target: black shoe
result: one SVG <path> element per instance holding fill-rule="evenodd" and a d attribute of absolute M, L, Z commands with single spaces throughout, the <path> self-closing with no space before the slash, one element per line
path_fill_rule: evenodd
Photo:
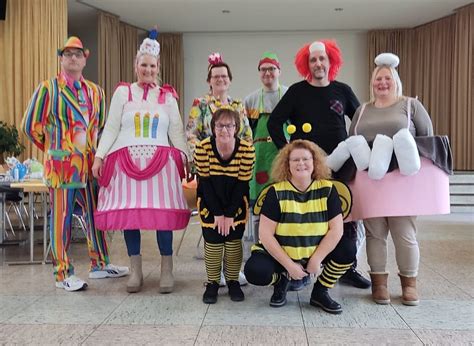
<path fill-rule="evenodd" d="M 299 291 L 303 289 L 303 288 L 311 283 L 311 279 L 309 275 L 300 280 L 290 280 L 290 283 L 288 291 Z"/>
<path fill-rule="evenodd" d="M 274 286 L 274 292 L 271 298 L 270 303 L 269 305 L 273 307 L 281 307 L 285 305 L 287 301 L 286 296 L 290 283 L 289 279 L 284 275 L 280 273 L 280 279 Z"/>
<path fill-rule="evenodd" d="M 370 287 L 371 287 L 371 281 L 362 276 L 358 271 L 351 267 L 339 280 L 341 283 L 349 285 L 357 288 L 366 289 Z"/>
<path fill-rule="evenodd" d="M 206 284 L 206 289 L 203 295 L 203 302 L 206 304 L 215 304 L 217 301 L 219 285 L 219 283 L 215 282 L 209 282 L 207 283 Z"/>
<path fill-rule="evenodd" d="M 229 290 L 230 299 L 237 302 L 239 301 L 243 301 L 245 298 L 243 291 L 241 289 L 239 281 L 236 281 L 230 280 L 226 282 Z"/>
<path fill-rule="evenodd" d="M 332 314 L 338 314 L 342 313 L 342 308 L 340 304 L 335 301 L 329 296 L 327 287 L 316 286 L 316 283 L 311 294 L 310 305 L 321 308 L 325 311 Z"/>

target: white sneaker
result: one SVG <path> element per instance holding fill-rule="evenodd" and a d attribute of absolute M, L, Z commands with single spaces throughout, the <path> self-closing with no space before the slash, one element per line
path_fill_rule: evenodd
<path fill-rule="evenodd" d="M 244 286 L 248 284 L 248 282 L 246 279 L 245 275 L 240 271 L 239 274 L 239 278 L 238 280 L 241 286 Z M 221 277 L 219 285 L 220 287 L 224 287 L 226 286 L 226 282 L 225 277 L 223 272 L 221 272 Z"/>
<path fill-rule="evenodd" d="M 219 284 L 220 287 L 224 287 L 226 286 L 226 282 L 225 277 L 223 271 L 221 271 L 221 278 Z"/>
<path fill-rule="evenodd" d="M 129 268 L 127 267 L 121 266 L 117 266 L 112 264 L 108 264 L 102 269 L 94 270 L 90 272 L 89 273 L 89 278 L 92 279 L 114 278 L 122 277 L 128 275 L 129 273 Z"/>
<path fill-rule="evenodd" d="M 248 284 L 248 281 L 247 281 L 245 276 L 243 272 L 240 271 L 239 274 L 239 280 L 238 280 L 241 286 L 244 286 Z"/>
<path fill-rule="evenodd" d="M 86 289 L 89 285 L 87 283 L 76 276 L 72 275 L 61 282 L 55 282 L 56 288 L 60 288 L 70 292 L 73 291 L 78 291 Z"/>

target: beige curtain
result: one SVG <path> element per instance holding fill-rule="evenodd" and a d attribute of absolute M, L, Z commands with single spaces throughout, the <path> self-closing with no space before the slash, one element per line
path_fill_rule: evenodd
<path fill-rule="evenodd" d="M 452 116 L 450 120 L 452 139 L 453 153 L 456 164 L 456 168 L 460 170 L 474 170 L 474 164 L 474 85 L 474 68 L 473 64 L 474 56 L 474 3 L 463 8 L 459 9 L 455 16 L 455 25 L 454 54 L 453 85 L 451 97 L 453 101 L 451 109 Z"/>
<path fill-rule="evenodd" d="M 134 60 L 139 46 L 138 35 L 139 34 L 138 29 L 122 22 L 120 24 L 120 80 L 131 83 L 135 81 L 136 77 L 135 76 Z"/>
<path fill-rule="evenodd" d="M 107 13 L 99 12 L 98 19 L 98 30 L 99 34 L 98 39 L 98 49 L 99 47 L 98 61 L 99 85 L 103 87 L 104 89 L 108 106 L 115 87 L 120 80 L 120 22 L 118 17 Z"/>
<path fill-rule="evenodd" d="M 436 134 L 448 135 L 452 144 L 455 170 L 474 170 L 474 143 L 472 134 L 474 130 L 473 113 L 473 86 L 474 78 L 473 63 L 474 3 L 458 10 L 455 14 L 413 29 L 370 31 L 368 35 L 368 60 L 370 74 L 374 67 L 373 61 L 376 55 L 382 52 L 392 52 L 400 56 L 399 74 L 402 81 L 405 95 L 418 97 L 428 111 L 431 116 Z"/>
<path fill-rule="evenodd" d="M 449 16 L 414 29 L 412 37 L 413 43 L 411 65 L 416 67 L 411 75 L 412 96 L 418 96 L 427 109 L 432 118 L 433 126 L 436 134 L 447 135 L 452 139 L 450 125 L 450 116 L 455 116 L 451 111 L 452 100 L 451 96 L 453 81 L 453 73 L 454 31 L 454 16 Z"/>
<path fill-rule="evenodd" d="M 98 17 L 99 23 L 98 27 L 99 33 L 98 43 L 99 47 L 99 83 L 104 89 L 108 105 L 118 82 L 122 81 L 131 83 L 136 80 L 135 74 L 134 61 L 139 44 L 139 38 L 140 30 L 137 28 L 122 22 L 117 17 L 107 13 L 100 12 Z"/>
<path fill-rule="evenodd" d="M 6 20 L 0 22 L 0 119 L 19 128 L 24 111 L 35 88 L 41 81 L 55 76 L 59 70 L 58 66 L 57 49 L 64 44 L 67 34 L 67 0 L 16 0 L 7 2 Z M 23 157 L 35 157 L 42 161 L 42 153 L 21 135 L 21 140 L 26 147 Z"/>
<path fill-rule="evenodd" d="M 179 96 L 179 102 L 178 102 L 181 114 L 183 116 L 184 102 L 184 62 L 183 39 L 182 33 L 159 33 L 158 40 L 160 44 L 161 76 L 162 83 L 166 83 L 172 85 L 176 90 Z"/>

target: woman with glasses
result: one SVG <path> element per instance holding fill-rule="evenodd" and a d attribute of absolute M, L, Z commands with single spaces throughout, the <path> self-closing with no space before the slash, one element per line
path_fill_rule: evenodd
<path fill-rule="evenodd" d="M 211 121 L 215 112 L 222 107 L 230 107 L 238 113 L 240 118 L 238 131 L 236 133 L 238 137 L 252 144 L 252 132 L 245 111 L 243 103 L 237 99 L 233 99 L 228 93 L 232 78 L 232 73 L 229 65 L 222 60 L 222 56 L 218 53 L 213 53 L 208 57 L 207 82 L 209 86 L 209 92 L 201 98 L 196 98 L 193 102 L 189 115 L 188 123 L 186 129 L 187 141 L 189 150 L 193 155 L 196 145 L 200 142 L 205 139 L 212 136 Z M 242 285 L 248 284 L 243 274 L 239 273 L 239 280 Z M 221 286 L 225 286 L 225 276 L 223 272 L 220 282 Z M 195 174 L 195 167 L 192 167 L 193 174 Z"/>
<path fill-rule="evenodd" d="M 213 304 L 217 302 L 219 283 L 221 278 L 222 262 L 224 257 L 225 276 L 231 300 L 236 301 L 244 301 L 244 294 L 241 289 L 238 279 L 243 257 L 242 239 L 249 210 L 249 184 L 255 159 L 255 153 L 252 144 L 238 138 L 241 118 L 238 112 L 227 107 L 223 107 L 215 112 L 210 123 L 212 135 L 195 145 L 194 160 L 198 175 L 197 204 L 203 232 L 206 271 L 208 279 L 202 301 L 207 304 Z"/>
<path fill-rule="evenodd" d="M 331 172 L 325 163 L 326 158 L 324 152 L 315 143 L 305 140 L 295 140 L 281 149 L 274 162 L 272 170 L 272 178 L 275 183 L 269 187 L 261 207 L 259 231 L 260 242 L 252 247 L 252 254 L 245 266 L 245 275 L 250 283 L 261 286 L 274 285 L 274 292 L 270 300 L 270 307 L 281 307 L 287 303 L 286 296 L 291 279 L 300 280 L 311 274 L 316 275 L 320 274 L 311 293 L 310 304 L 321 308 L 328 313 L 337 314 L 342 312 L 341 306 L 329 296 L 328 289 L 333 287 L 337 281 L 351 266 L 356 251 L 349 238 L 343 235 L 343 219 L 340 199 L 334 183 L 330 181 Z M 321 272 L 321 266 L 324 262 L 324 268 Z"/>
<path fill-rule="evenodd" d="M 193 154 L 196 144 L 212 135 L 211 126 L 210 126 L 213 114 L 223 106 L 229 106 L 238 112 L 240 116 L 240 123 L 238 137 L 252 143 L 252 134 L 247 117 L 245 113 L 243 104 L 239 99 L 234 99 L 228 94 L 232 79 L 232 73 L 228 64 L 223 61 L 220 53 L 213 53 L 208 58 L 208 71 L 206 80 L 209 86 L 209 92 L 201 98 L 196 98 L 193 102 L 189 115 L 188 123 L 186 129 L 187 140 L 189 149 Z"/>

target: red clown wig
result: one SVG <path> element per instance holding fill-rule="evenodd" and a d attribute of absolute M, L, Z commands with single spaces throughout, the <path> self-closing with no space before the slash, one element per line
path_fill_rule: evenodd
<path fill-rule="evenodd" d="M 341 52 L 335 41 L 323 39 L 318 41 L 323 43 L 325 46 L 327 56 L 328 55 L 330 66 L 328 76 L 329 81 L 334 81 L 343 63 Z M 310 53 L 309 48 L 312 43 L 307 43 L 296 54 L 294 62 L 297 70 L 302 77 L 308 81 L 312 81 L 312 75 L 309 69 L 309 59 Z"/>

